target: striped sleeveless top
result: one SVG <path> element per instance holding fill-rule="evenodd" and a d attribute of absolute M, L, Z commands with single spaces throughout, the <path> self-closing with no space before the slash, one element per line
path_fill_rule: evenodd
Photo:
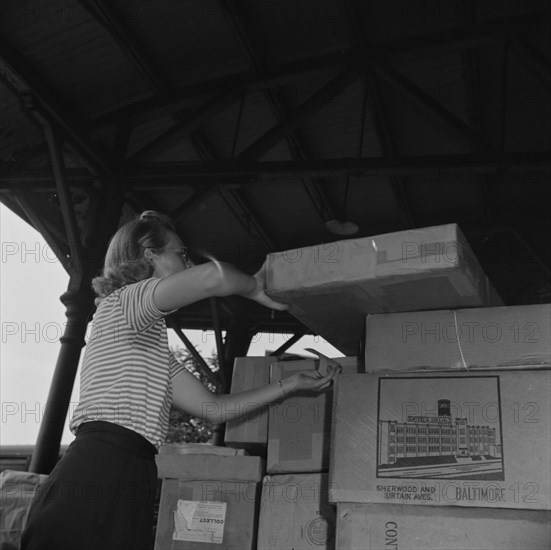
<path fill-rule="evenodd" d="M 101 301 L 94 315 L 88 336 L 80 377 L 80 401 L 75 410 L 69 427 L 74 434 L 82 422 L 101 420 L 114 423 L 135 431 L 157 446 L 164 441 L 168 428 L 169 414 L 172 402 L 172 379 L 187 369 L 179 364 L 169 350 L 164 316 L 168 313 L 157 310 L 153 301 L 153 292 L 160 279 L 152 278 L 117 289 Z"/>

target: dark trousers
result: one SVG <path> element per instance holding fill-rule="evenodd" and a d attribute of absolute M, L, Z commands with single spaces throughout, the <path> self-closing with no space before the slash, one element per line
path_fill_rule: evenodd
<path fill-rule="evenodd" d="M 151 548 L 154 504 L 157 482 L 157 471 L 155 461 L 156 448 L 136 432 L 108 422 L 96 421 L 82 424 L 78 429 L 76 437 L 37 494 L 33 502 L 22 538 L 21 550 L 138 550 Z"/>

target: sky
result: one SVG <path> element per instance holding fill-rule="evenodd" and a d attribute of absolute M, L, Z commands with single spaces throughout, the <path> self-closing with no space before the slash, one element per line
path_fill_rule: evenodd
<path fill-rule="evenodd" d="M 0 397 L 1 407 L 0 430 L 0 445 L 16 445 L 35 444 L 38 433 L 60 347 L 59 339 L 62 335 L 66 320 L 64 307 L 59 298 L 66 290 L 69 277 L 40 234 L 6 207 L 0 203 L 0 234 L 1 252 L 0 275 Z M 247 356 L 260 356 L 281 346 L 289 336 L 277 334 L 262 334 L 254 337 Z M 339 357 L 341 353 L 321 338 L 304 337 L 287 351 L 307 355 L 303 348 L 312 347 L 331 357 Z M 212 356 L 216 348 L 214 333 L 210 331 L 185 331 L 188 337 L 204 357 Z M 70 443 L 73 437 L 67 426 L 71 412 L 78 402 L 79 386 L 77 373 L 71 404 L 62 439 L 62 444 Z M 169 342 L 171 346 L 183 346 L 177 336 L 169 330 Z"/>

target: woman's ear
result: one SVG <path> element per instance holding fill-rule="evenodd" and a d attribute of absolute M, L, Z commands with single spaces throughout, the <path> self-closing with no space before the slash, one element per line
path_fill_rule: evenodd
<path fill-rule="evenodd" d="M 154 258 L 153 252 L 151 248 L 145 248 L 144 253 L 144 257 L 149 264 L 154 265 L 154 261 L 153 256 Z"/>

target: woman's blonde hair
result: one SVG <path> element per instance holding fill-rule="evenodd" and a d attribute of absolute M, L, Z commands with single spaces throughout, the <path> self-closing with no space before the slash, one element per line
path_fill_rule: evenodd
<path fill-rule="evenodd" d="M 173 223 L 167 216 L 154 211 L 145 211 L 137 219 L 126 224 L 119 229 L 111 239 L 105 258 L 102 275 L 92 280 L 92 286 L 98 297 L 103 298 L 119 288 L 151 277 L 154 269 L 152 265 L 144 256 L 145 249 L 149 248 L 158 251 L 162 250 L 168 243 L 171 233 L 176 232 Z"/>

